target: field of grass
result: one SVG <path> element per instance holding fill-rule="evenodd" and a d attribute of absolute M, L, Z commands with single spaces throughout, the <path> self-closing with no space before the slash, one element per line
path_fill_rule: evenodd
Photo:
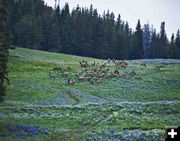
<path fill-rule="evenodd" d="M 4 102 L 0 104 L 0 141 L 17 141 L 21 140 L 34 141 L 119 141 L 156 141 L 163 140 L 165 126 L 180 125 L 180 60 L 165 60 L 161 59 L 128 61 L 128 67 L 119 71 L 128 74 L 133 70 L 143 79 L 137 80 L 130 76 L 124 77 L 106 78 L 101 84 L 91 84 L 87 81 L 82 82 L 77 80 L 74 86 L 67 85 L 67 78 L 58 73 L 53 71 L 54 66 L 60 66 L 63 68 L 71 67 L 69 73 L 71 78 L 76 79 L 76 74 L 80 69 L 79 61 L 86 60 L 89 62 L 97 61 L 101 64 L 107 62 L 106 60 L 101 60 L 68 55 L 51 53 L 19 48 L 14 50 L 10 50 L 10 54 L 8 68 L 11 82 L 7 89 L 7 95 Z M 160 72 L 157 72 L 153 69 L 156 64 L 161 66 Z M 107 67 L 113 70 L 115 69 L 114 63 L 110 63 Z M 146 63 L 147 67 L 142 69 L 139 64 L 142 62 Z M 55 75 L 55 79 L 49 79 L 49 72 Z"/>

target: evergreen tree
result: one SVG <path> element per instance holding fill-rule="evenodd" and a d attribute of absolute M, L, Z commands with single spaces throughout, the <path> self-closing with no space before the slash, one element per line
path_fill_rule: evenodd
<path fill-rule="evenodd" d="M 150 31 L 149 24 L 145 24 L 144 26 L 143 37 L 143 58 L 150 58 L 150 41 L 151 43 L 150 38 L 151 38 L 150 35 Z"/>
<path fill-rule="evenodd" d="M 176 52 L 175 39 L 174 32 L 171 37 L 171 40 L 169 52 L 169 58 L 174 58 L 176 56 Z"/>
<path fill-rule="evenodd" d="M 150 46 L 151 47 L 150 52 L 150 58 L 154 59 L 155 58 L 159 58 L 160 54 L 159 56 L 160 52 L 160 48 L 159 44 L 160 46 L 159 41 L 160 39 L 159 34 L 157 34 L 155 29 L 151 29 L 153 30 L 152 33 L 151 41 Z"/>
<path fill-rule="evenodd" d="M 138 20 L 138 21 L 135 33 L 134 34 L 133 49 L 132 47 L 131 54 L 131 58 L 134 59 L 138 59 L 143 58 L 143 32 L 141 28 L 140 20 Z"/>
<path fill-rule="evenodd" d="M 160 56 L 158 57 L 163 58 L 167 58 L 168 56 L 168 42 L 166 33 L 165 28 L 165 22 L 163 22 L 161 23 L 160 36 L 160 55 L 159 53 Z"/>
<path fill-rule="evenodd" d="M 171 46 L 168 41 L 165 30 L 165 22 L 161 22 L 161 30 L 158 34 L 153 30 L 151 31 L 148 24 L 146 24 L 143 31 L 139 19 L 135 32 L 130 28 L 128 22 L 123 21 L 119 14 L 117 20 L 115 20 L 115 16 L 113 12 L 108 11 L 104 12 L 102 16 L 97 12 L 97 9 L 94 9 L 93 5 L 90 5 L 90 7 L 80 8 L 79 5 L 71 11 L 69 10 L 69 6 L 67 3 L 61 10 L 58 4 L 54 9 L 46 5 L 45 5 L 43 0 L 1 0 L 4 6 L 6 6 L 9 12 L 9 17 L 7 20 L 7 26 L 10 31 L 12 35 L 12 44 L 18 46 L 27 48 L 38 49 L 56 52 L 60 52 L 70 54 L 100 58 L 130 59 L 151 58 L 165 58 L 169 57 L 174 58 L 179 58 L 179 32 L 173 42 L 171 42 Z"/>
<path fill-rule="evenodd" d="M 175 56 L 176 59 L 180 59 L 180 30 L 178 29 L 176 36 L 175 43 L 176 50 L 175 53 L 176 51 Z"/>
<path fill-rule="evenodd" d="M 3 101 L 5 95 L 6 89 L 6 84 L 10 83 L 9 82 L 9 79 L 7 77 L 7 70 L 8 54 L 9 54 L 8 50 L 10 47 L 9 35 L 6 28 L 7 18 L 7 12 L 5 8 L 0 5 L 0 101 Z"/>

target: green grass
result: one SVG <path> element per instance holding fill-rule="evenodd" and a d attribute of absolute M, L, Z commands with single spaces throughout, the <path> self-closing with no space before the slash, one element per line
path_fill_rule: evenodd
<path fill-rule="evenodd" d="M 101 64 L 108 61 L 62 54 L 51 53 L 20 48 L 16 48 L 15 50 L 10 50 L 10 54 L 8 66 L 9 73 L 9 77 L 11 81 L 7 88 L 7 95 L 4 102 L 0 104 L 0 140 L 35 140 L 39 141 L 43 140 L 60 140 L 64 141 L 79 140 L 92 140 L 92 132 L 94 138 L 97 140 L 105 139 L 112 140 L 118 137 L 126 137 L 124 132 L 125 128 L 132 136 L 136 130 L 139 130 L 139 134 L 144 135 L 149 141 L 148 136 L 152 135 L 154 137 L 159 134 L 158 140 L 162 139 L 164 135 L 164 127 L 170 125 L 180 125 L 180 63 L 178 63 L 174 60 L 144 60 L 148 67 L 143 69 L 139 66 L 140 61 L 128 61 L 129 66 L 125 69 L 120 69 L 121 72 L 128 73 L 134 69 L 141 78 L 141 80 L 137 80 L 132 77 L 106 78 L 102 83 L 93 85 L 86 81 L 85 82 L 81 82 L 76 79 L 75 85 L 71 86 L 67 85 L 67 78 L 53 71 L 53 67 L 58 66 L 65 68 L 69 66 L 73 68 L 69 71 L 70 75 L 69 78 L 76 78 L 75 74 L 80 70 L 79 61 L 86 60 L 89 62 L 97 61 Z M 48 128 L 49 134 L 46 135 L 42 134 L 33 137 L 29 136 L 21 139 L 20 137 L 13 134 L 6 129 L 7 124 L 19 125 L 24 124 L 35 126 L 39 126 L 43 128 Z M 163 66 L 160 72 L 155 72 L 153 69 L 156 64 Z M 112 130 L 118 132 L 118 135 L 107 135 L 105 132 Z M 50 79 L 48 74 L 50 72 L 56 75 L 56 79 Z M 112 63 L 107 65 L 111 70 L 115 70 L 115 66 Z M 157 140 L 157 138 L 151 138 L 151 140 Z"/>

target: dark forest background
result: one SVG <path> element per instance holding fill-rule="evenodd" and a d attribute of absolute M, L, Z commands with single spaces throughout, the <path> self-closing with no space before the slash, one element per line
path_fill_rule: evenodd
<path fill-rule="evenodd" d="M 118 15 L 116 20 L 114 13 L 106 10 L 101 16 L 93 6 L 82 8 L 78 6 L 71 11 L 67 3 L 61 10 L 59 6 L 53 8 L 46 5 L 43 0 L 2 0 L 2 4 L 6 7 L 9 12 L 7 27 L 9 30 L 11 35 L 12 45 L 33 49 L 62 53 L 106 59 L 108 58 L 113 59 L 130 59 L 153 58 L 180 58 L 180 31 L 172 35 L 171 39 L 168 40 L 165 29 L 165 22 L 160 23 L 160 33 L 157 33 L 155 29 L 147 23 L 148 24 L 142 25 L 138 19 L 136 30 L 132 30 L 126 22 Z"/>

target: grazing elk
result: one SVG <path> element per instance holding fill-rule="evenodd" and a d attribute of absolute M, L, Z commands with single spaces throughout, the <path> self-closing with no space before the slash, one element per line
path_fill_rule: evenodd
<path fill-rule="evenodd" d="M 91 65 L 93 68 L 96 64 L 96 63 L 95 60 Z"/>
<path fill-rule="evenodd" d="M 115 61 L 117 60 L 113 60 L 113 61 L 117 67 L 126 68 L 128 65 L 128 63 L 124 61 L 120 60 Z"/>
<path fill-rule="evenodd" d="M 158 65 L 157 64 L 154 68 L 154 70 L 159 71 L 160 71 L 160 66 Z"/>
<path fill-rule="evenodd" d="M 116 64 L 116 60 L 114 59 L 111 61 L 115 64 Z"/>
<path fill-rule="evenodd" d="M 55 66 L 53 70 L 56 71 L 62 71 L 62 68 L 58 66 L 56 66 L 56 68 Z"/>
<path fill-rule="evenodd" d="M 74 85 L 75 84 L 75 80 L 69 78 L 68 81 L 68 85 Z"/>
<path fill-rule="evenodd" d="M 78 76 L 78 79 L 81 81 L 85 80 L 87 78 L 84 76 Z"/>
<path fill-rule="evenodd" d="M 146 64 L 144 63 L 140 63 L 140 67 L 145 68 L 146 68 Z"/>
<path fill-rule="evenodd" d="M 87 68 L 89 66 L 88 62 L 83 60 L 84 61 L 79 61 L 81 68 Z"/>
<path fill-rule="evenodd" d="M 111 61 L 108 57 L 108 60 L 107 60 L 110 65 Z"/>
<path fill-rule="evenodd" d="M 102 69 L 106 67 L 106 63 L 105 63 L 101 65 L 100 66 L 100 70 L 104 70 Z"/>
<path fill-rule="evenodd" d="M 128 66 L 128 65 L 129 64 L 124 61 L 122 61 L 120 65 L 120 67 L 125 68 Z"/>
<path fill-rule="evenodd" d="M 49 73 L 49 77 L 55 79 L 55 74 L 53 74 Z"/>
<path fill-rule="evenodd" d="M 129 73 L 131 76 L 135 76 L 137 73 L 133 70 Z"/>
<path fill-rule="evenodd" d="M 117 76 L 119 76 L 119 74 L 120 74 L 118 70 L 116 70 L 118 69 L 114 70 L 114 74 Z"/>
<path fill-rule="evenodd" d="M 143 79 L 142 78 L 141 76 L 134 76 L 134 79 L 139 80 Z"/>

